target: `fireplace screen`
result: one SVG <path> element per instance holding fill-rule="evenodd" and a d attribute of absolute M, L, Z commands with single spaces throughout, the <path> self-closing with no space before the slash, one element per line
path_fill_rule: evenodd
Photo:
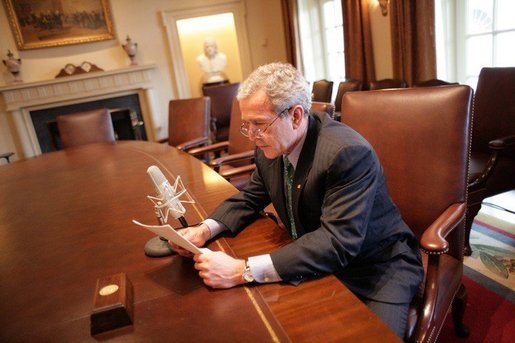
<path fill-rule="evenodd" d="M 62 149 L 62 146 L 55 118 L 59 115 L 63 115 L 101 108 L 108 108 L 110 112 L 117 141 L 118 140 L 147 140 L 144 124 L 137 95 L 129 95 L 120 97 L 107 99 L 85 103 L 71 105 L 60 107 L 34 111 L 30 111 L 30 115 L 35 129 L 42 153 L 49 152 Z"/>

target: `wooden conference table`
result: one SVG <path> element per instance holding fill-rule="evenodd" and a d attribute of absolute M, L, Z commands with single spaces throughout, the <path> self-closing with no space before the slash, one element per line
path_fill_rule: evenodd
<path fill-rule="evenodd" d="M 132 218 L 147 224 L 157 224 L 152 204 L 145 196 L 156 194 L 145 170 L 151 165 L 157 165 L 169 180 L 179 175 L 197 204 L 186 207 L 189 222 L 197 222 L 213 210 L 220 201 L 236 192 L 231 185 L 199 161 L 166 145 L 137 141 L 127 141 L 112 145 L 95 145 L 46 154 L 0 167 L 0 305 L 0 341 L 51 342 L 106 341 L 241 342 L 330 342 L 392 342 L 398 339 L 379 319 L 333 276 L 305 282 L 296 287 L 288 284 L 247 285 L 226 290 L 213 290 L 204 285 L 194 269 L 190 259 L 177 256 L 151 258 L 144 255 L 143 246 L 154 234 L 133 224 Z M 90 320 L 97 278 L 124 272 L 134 286 L 134 321 L 132 325 L 94 336 L 90 335 Z M 267 252 L 289 242 L 288 235 L 270 219 L 260 219 L 236 237 L 225 237 L 210 243 L 210 250 L 224 250 L 231 255 L 243 257 Z"/>

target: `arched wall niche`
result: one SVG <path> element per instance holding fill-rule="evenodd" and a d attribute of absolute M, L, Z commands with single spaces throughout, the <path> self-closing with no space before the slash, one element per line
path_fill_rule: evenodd
<path fill-rule="evenodd" d="M 162 17 L 166 30 L 171 59 L 173 74 L 171 80 L 175 80 L 176 98 L 187 98 L 200 95 L 200 73 L 193 58 L 189 58 L 186 62 L 184 57 L 202 53 L 203 38 L 215 38 L 219 44 L 219 49 L 228 55 L 228 64 L 225 70 L 231 82 L 240 82 L 243 75 L 248 75 L 251 71 L 251 65 L 250 50 L 247 37 L 245 22 L 245 7 L 243 1 L 211 1 L 207 5 L 197 6 L 193 3 L 191 7 L 174 9 L 162 12 Z M 181 37 L 177 23 L 182 20 L 220 15 L 226 13 L 231 13 L 234 24 L 234 38 L 222 36 L 213 37 L 213 32 L 207 25 L 205 31 L 198 30 L 196 39 L 192 40 L 185 37 Z M 184 47 L 180 44 L 192 44 L 193 46 Z"/>

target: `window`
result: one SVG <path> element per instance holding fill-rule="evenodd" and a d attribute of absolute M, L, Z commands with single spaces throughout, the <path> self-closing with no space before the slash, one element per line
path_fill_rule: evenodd
<path fill-rule="evenodd" d="M 301 48 L 304 75 L 308 81 L 312 82 L 321 79 L 326 79 L 334 82 L 336 85 L 345 78 L 344 46 L 342 13 L 341 0 L 299 0 L 298 5 Z"/>
<path fill-rule="evenodd" d="M 456 81 L 475 87 L 480 70 L 484 67 L 492 67 L 515 66 L 515 0 L 437 0 L 435 8 L 438 77 L 445 80 Z"/>

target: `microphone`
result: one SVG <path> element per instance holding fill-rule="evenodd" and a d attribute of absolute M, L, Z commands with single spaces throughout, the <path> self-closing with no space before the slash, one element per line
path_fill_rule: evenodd
<path fill-rule="evenodd" d="M 148 196 L 155 204 L 157 208 L 161 211 L 166 208 L 166 210 L 163 216 L 166 224 L 169 212 L 175 219 L 178 219 L 182 226 L 185 227 L 189 226 L 184 216 L 186 210 L 179 199 L 186 191 L 180 180 L 180 176 L 178 176 L 173 186 L 169 182 L 161 171 L 157 166 L 153 165 L 146 170 L 153 184 L 158 196 L 156 197 Z M 177 192 L 180 184 L 183 188 Z"/>
<path fill-rule="evenodd" d="M 169 213 L 180 222 L 183 227 L 189 226 L 184 216 L 186 210 L 181 203 L 196 203 L 186 190 L 179 176 L 177 177 L 172 185 L 157 166 L 152 165 L 146 170 L 158 196 L 147 195 L 147 198 L 153 202 L 156 214 L 160 225 L 166 225 Z M 160 236 L 156 236 L 148 241 L 145 246 L 144 251 L 147 256 L 154 257 L 161 257 L 170 255 L 174 253 L 166 238 Z M 186 199 L 181 200 L 180 197 L 185 194 Z"/>

